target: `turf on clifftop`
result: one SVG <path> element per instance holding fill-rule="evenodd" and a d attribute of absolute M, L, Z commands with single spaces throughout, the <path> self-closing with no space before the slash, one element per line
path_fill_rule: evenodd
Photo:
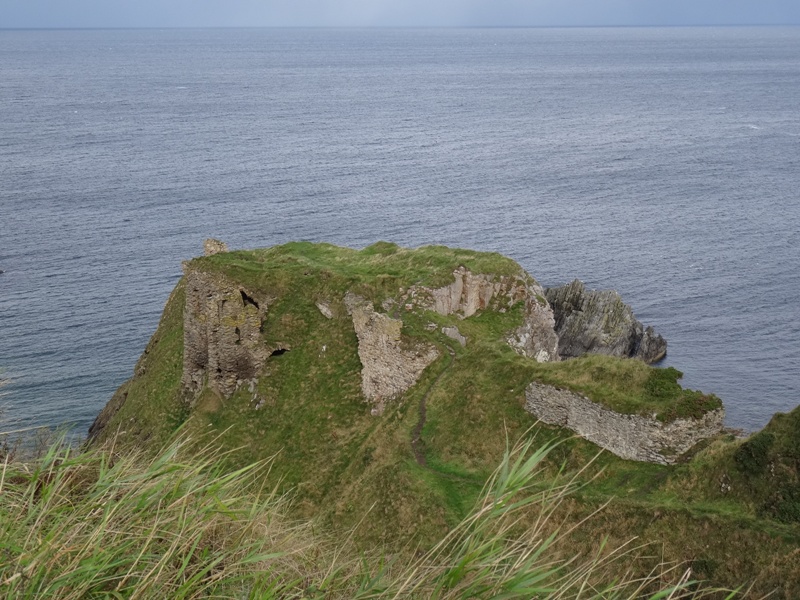
<path fill-rule="evenodd" d="M 620 543 L 634 536 L 661 544 L 636 566 L 644 570 L 662 560 L 691 560 L 697 577 L 731 587 L 754 580 L 761 590 L 782 589 L 786 598 L 800 592 L 800 562 L 791 557 L 800 537 L 794 511 L 798 464 L 773 453 L 783 442 L 742 448 L 741 442 L 725 434 L 708 443 L 682 465 L 667 467 L 620 460 L 606 452 L 592 462 L 599 448 L 558 428 L 541 426 L 524 409 L 526 386 L 534 380 L 574 390 L 622 413 L 657 414 L 662 421 L 699 414 L 719 406 L 715 397 L 680 389 L 677 370 L 656 370 L 638 361 L 601 356 L 542 363 L 517 353 L 506 340 L 525 320 L 526 303 L 493 304 L 466 318 L 426 310 L 409 294 L 411 289 L 435 289 L 453 283 L 455 269 L 533 281 L 515 262 L 500 255 L 437 247 L 408 250 L 382 242 L 359 251 L 322 244 L 295 243 L 263 250 L 227 252 L 188 261 L 185 276 L 169 298 L 160 325 L 136 367 L 134 377 L 120 388 L 98 421 L 97 438 L 159 449 L 177 430 L 218 432 L 229 449 L 232 467 L 278 454 L 268 478 L 293 494 L 295 513 L 318 518 L 331 527 L 355 527 L 359 544 L 432 543 L 465 515 L 507 446 L 531 429 L 539 440 L 561 442 L 548 457 L 541 486 L 578 472 L 587 485 L 562 509 L 567 520 L 578 519 L 613 497 L 613 503 L 588 524 L 586 545 L 574 549 L 589 552 L 605 535 Z M 223 378 L 215 388 L 213 364 L 195 389 L 187 389 L 184 356 L 184 317 L 188 279 L 235 291 L 242 311 L 222 313 L 221 324 L 241 336 L 240 345 L 255 344 L 259 368 L 227 394 Z M 365 299 L 377 313 L 403 320 L 397 352 L 433 348 L 437 356 L 403 395 L 386 400 L 379 415 L 363 395 L 358 338 L 344 299 L 348 293 Z M 771 458 L 780 463 L 781 483 L 770 483 L 758 466 Z M 465 347 L 442 331 L 453 326 L 467 339 Z M 781 440 L 798 433 L 787 426 L 772 435 Z M 247 337 L 256 318 L 255 338 Z"/>

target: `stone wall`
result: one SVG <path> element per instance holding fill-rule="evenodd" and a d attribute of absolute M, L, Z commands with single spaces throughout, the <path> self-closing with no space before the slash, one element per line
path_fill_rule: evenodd
<path fill-rule="evenodd" d="M 724 412 L 722 408 L 710 412 L 699 419 L 677 419 L 668 423 L 663 423 L 652 417 L 617 413 L 573 392 L 534 382 L 526 390 L 526 410 L 545 423 L 568 428 L 584 438 L 625 459 L 665 464 L 671 464 L 697 443 L 720 432 L 723 426 Z"/>
<path fill-rule="evenodd" d="M 267 300 L 257 299 L 241 286 L 220 275 L 185 269 L 186 299 L 184 311 L 184 350 L 182 384 L 190 391 L 197 392 L 202 389 L 204 382 L 208 382 L 209 387 L 224 397 L 229 397 L 242 382 L 256 377 L 271 352 L 262 342 L 261 327 L 267 308 Z"/>
<path fill-rule="evenodd" d="M 226 243 L 213 238 L 209 238 L 204 241 L 204 255 L 209 256 L 230 251 Z"/>
<path fill-rule="evenodd" d="M 358 340 L 358 352 L 362 367 L 362 391 L 366 398 L 373 403 L 373 414 L 382 414 L 385 401 L 398 397 L 416 383 L 423 370 L 439 356 L 435 347 L 429 344 L 404 341 L 401 335 L 402 321 L 375 311 L 372 303 L 359 296 L 349 293 L 343 298 L 348 311 L 352 317 L 354 329 Z"/>
<path fill-rule="evenodd" d="M 523 324 L 509 335 L 507 342 L 515 351 L 523 356 L 533 358 L 538 362 L 552 362 L 561 360 L 558 351 L 558 339 L 554 326 L 554 317 L 552 309 L 542 295 L 533 290 L 525 300 L 525 307 Z"/>

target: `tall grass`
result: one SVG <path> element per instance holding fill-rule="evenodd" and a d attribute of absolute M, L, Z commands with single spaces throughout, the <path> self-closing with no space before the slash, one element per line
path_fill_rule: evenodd
<path fill-rule="evenodd" d="M 359 553 L 345 540 L 314 532 L 311 524 L 287 518 L 288 498 L 258 486 L 270 464 L 264 461 L 229 473 L 223 467 L 225 456 L 210 443 L 201 448 L 183 436 L 153 459 L 136 452 L 119 452 L 112 447 L 78 450 L 55 443 L 44 456 L 29 463 L 12 462 L 8 455 L 0 467 L 0 597 L 64 599 L 95 598 L 347 598 L 367 599 L 414 598 L 677 598 L 700 597 L 687 573 L 676 585 L 658 590 L 656 575 L 638 580 L 626 576 L 627 550 L 609 551 L 589 561 L 559 558 L 559 539 L 574 533 L 551 526 L 552 513 L 570 492 L 570 484 L 536 489 L 537 472 L 550 447 L 535 448 L 531 439 L 508 450 L 471 514 L 427 552 L 388 555 Z"/>

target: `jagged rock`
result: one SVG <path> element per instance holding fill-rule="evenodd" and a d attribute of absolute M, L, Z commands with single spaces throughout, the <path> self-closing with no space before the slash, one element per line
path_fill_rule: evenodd
<path fill-rule="evenodd" d="M 374 404 L 373 415 L 382 413 L 386 401 L 397 397 L 414 385 L 425 368 L 438 357 L 438 352 L 434 346 L 422 343 L 412 344 L 405 341 L 401 338 L 402 321 L 374 311 L 372 303 L 361 297 L 347 292 L 344 299 L 345 305 L 352 319 L 358 342 L 358 353 L 362 366 L 362 391 L 365 397 Z"/>
<path fill-rule="evenodd" d="M 645 328 L 635 317 L 630 306 L 624 303 L 616 291 L 588 291 L 580 280 L 576 280 L 566 285 L 547 289 L 545 294 L 555 316 L 555 330 L 558 336 L 558 353 L 563 358 L 577 357 L 589 353 L 635 358 L 651 363 L 659 360 L 666 355 L 667 342 L 649 326 Z"/>
<path fill-rule="evenodd" d="M 525 301 L 525 314 L 523 324 L 508 337 L 507 341 L 511 347 L 521 355 L 533 358 L 538 362 L 551 362 L 559 360 L 558 347 L 558 338 L 554 329 L 555 324 L 553 311 L 543 296 L 543 290 L 537 285 L 538 289 L 528 296 Z"/>
<path fill-rule="evenodd" d="M 241 382 L 255 378 L 272 351 L 263 344 L 261 337 L 262 322 L 266 314 L 268 302 L 264 299 L 258 300 L 241 286 L 219 275 L 193 270 L 185 270 L 186 300 L 184 311 L 184 347 L 182 383 L 185 388 L 193 392 L 199 392 L 206 380 L 210 388 L 226 398 L 230 396 Z"/>
<path fill-rule="evenodd" d="M 466 319 L 481 310 L 489 308 L 503 312 L 520 302 L 525 302 L 524 323 L 508 337 L 508 343 L 519 353 L 542 362 L 558 360 L 557 344 L 558 339 L 555 333 L 553 313 L 545 297 L 543 288 L 529 275 L 509 275 L 475 274 L 462 266 L 453 272 L 454 281 L 449 285 L 433 289 L 423 286 L 412 286 L 408 292 L 415 305 L 446 315 L 455 314 Z"/>
<path fill-rule="evenodd" d="M 209 256 L 220 253 L 229 251 L 227 245 L 223 242 L 217 239 L 209 238 L 204 241 L 204 255 Z"/>
<path fill-rule="evenodd" d="M 460 332 L 457 327 L 454 326 L 450 327 L 442 327 L 442 333 L 448 337 L 458 342 L 462 347 L 466 347 L 467 340 Z"/>
<path fill-rule="evenodd" d="M 723 429 L 724 410 L 720 408 L 708 412 L 700 418 L 680 418 L 664 423 L 653 417 L 618 413 L 571 391 L 560 389 L 533 381 L 527 388 L 525 409 L 544 423 L 569 428 L 580 436 L 625 459 L 662 464 L 673 464 L 687 451 L 699 442 L 715 435 Z"/>

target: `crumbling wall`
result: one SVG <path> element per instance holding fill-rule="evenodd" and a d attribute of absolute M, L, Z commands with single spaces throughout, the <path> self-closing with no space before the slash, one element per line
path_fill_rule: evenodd
<path fill-rule="evenodd" d="M 625 459 L 664 464 L 671 464 L 697 443 L 719 433 L 723 426 L 724 412 L 722 408 L 707 413 L 700 419 L 681 418 L 665 423 L 651 417 L 618 413 L 573 392 L 533 381 L 526 390 L 526 409 L 544 423 L 566 427 L 586 439 Z"/>
<path fill-rule="evenodd" d="M 404 341 L 401 335 L 402 321 L 375 311 L 372 303 L 359 296 L 349 293 L 343 298 L 348 311 L 352 318 L 355 332 L 358 339 L 358 352 L 362 365 L 362 391 L 366 398 L 374 404 L 373 413 L 378 415 L 382 412 L 386 401 L 397 397 L 414 385 L 426 367 L 438 357 L 438 352 L 435 347 L 429 344 Z"/>
<path fill-rule="evenodd" d="M 476 274 L 461 266 L 453 272 L 454 282 L 439 289 L 416 285 L 409 289 L 406 299 L 414 305 L 446 315 L 456 314 L 462 318 L 468 318 L 480 310 L 489 309 L 505 312 L 519 302 L 525 303 L 523 324 L 508 336 L 508 343 L 519 353 L 542 362 L 558 360 L 558 339 L 554 329 L 555 323 L 553 313 L 544 295 L 544 290 L 530 275 L 512 275 Z"/>
<path fill-rule="evenodd" d="M 229 397 L 242 382 L 256 377 L 271 352 L 263 343 L 261 333 L 262 322 L 266 314 L 267 301 L 257 299 L 240 285 L 220 275 L 185 268 L 186 298 L 184 313 L 184 350 L 182 383 L 189 391 L 198 392 L 207 381 L 209 387 L 224 397 Z"/>
<path fill-rule="evenodd" d="M 204 241 L 204 255 L 209 256 L 230 251 L 226 243 L 217 239 L 209 238 Z"/>
<path fill-rule="evenodd" d="M 492 308 L 496 310 L 506 309 L 527 298 L 529 281 L 517 276 L 501 276 L 489 274 L 476 274 L 461 266 L 453 272 L 454 282 L 440 288 L 431 288 L 424 286 L 411 286 L 408 296 L 415 304 L 443 315 L 457 314 L 463 318 L 469 317 L 481 310 Z"/>

